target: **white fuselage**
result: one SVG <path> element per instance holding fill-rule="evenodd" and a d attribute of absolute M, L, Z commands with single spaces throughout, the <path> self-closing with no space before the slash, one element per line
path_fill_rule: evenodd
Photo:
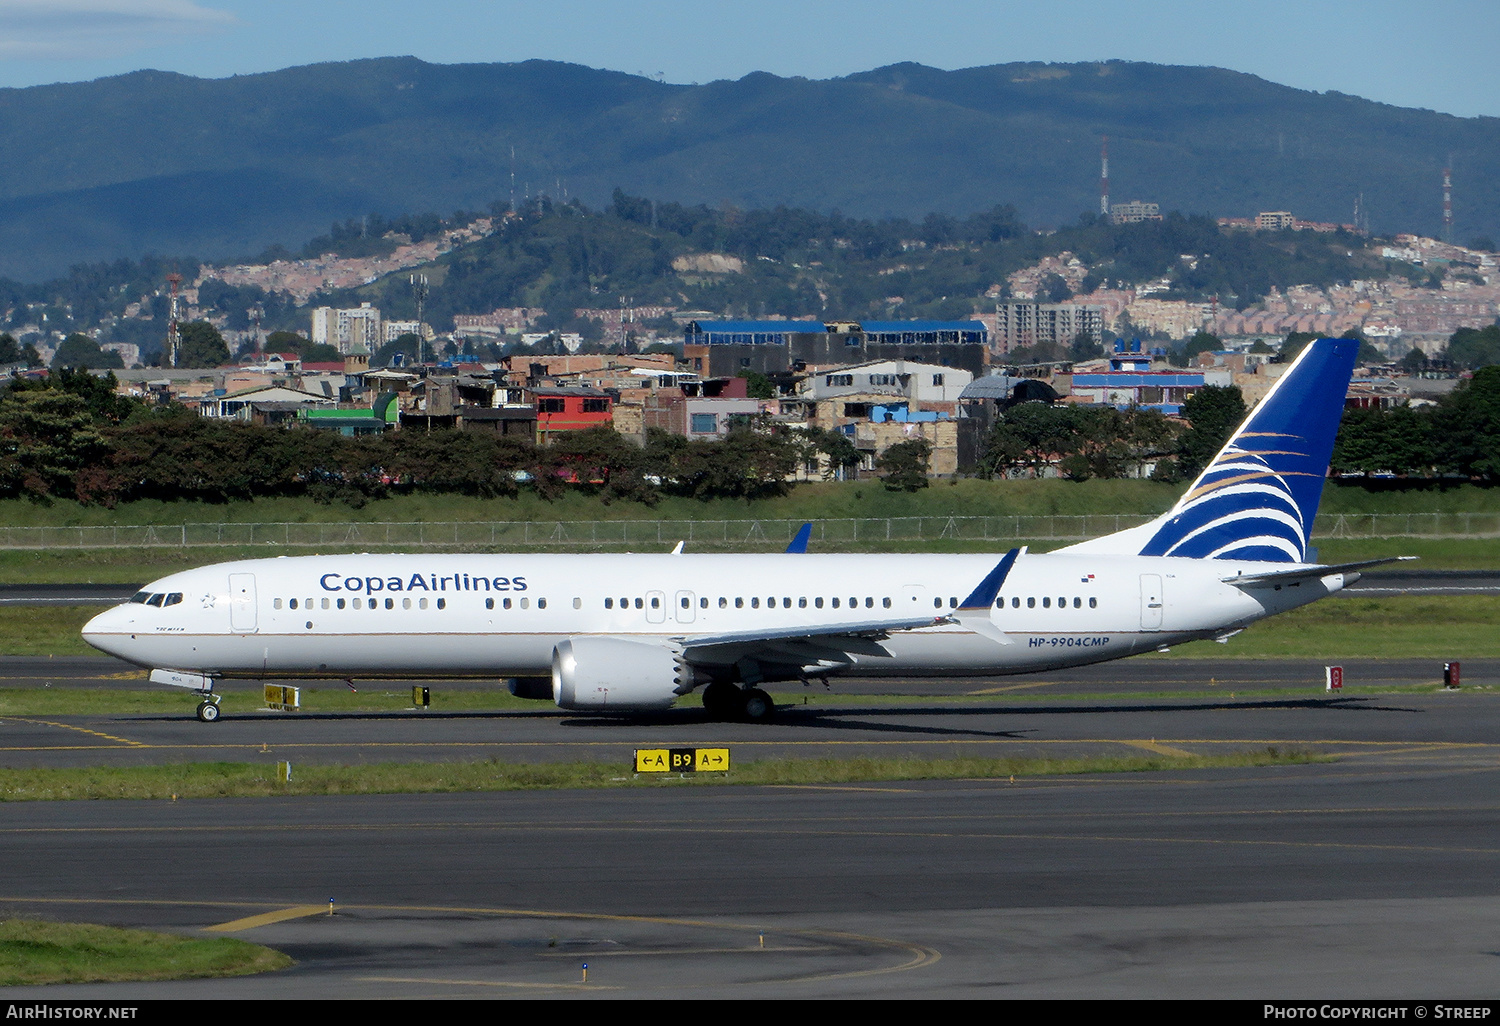
<path fill-rule="evenodd" d="M 143 594 L 181 597 L 170 604 L 127 603 L 100 613 L 83 633 L 90 645 L 139 665 L 224 677 L 505 677 L 549 674 L 555 646 L 568 639 L 595 636 L 668 644 L 692 637 L 889 620 L 949 616 L 996 563 L 998 555 L 914 555 L 368 554 L 290 557 L 224 563 L 168 576 L 145 587 Z M 1021 555 L 989 610 L 996 637 L 987 637 L 952 622 L 893 632 L 837 670 L 862 675 L 944 676 L 1021 673 L 1108 660 L 1191 640 L 1221 636 L 1261 618 L 1326 596 L 1347 583 L 1337 572 L 1291 584 L 1230 585 L 1221 577 L 1286 569 L 1289 564 L 1081 553 Z"/>

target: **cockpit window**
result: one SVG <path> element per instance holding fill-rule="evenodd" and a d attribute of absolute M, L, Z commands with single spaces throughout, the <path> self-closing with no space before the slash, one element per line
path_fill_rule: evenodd
<path fill-rule="evenodd" d="M 167 593 L 163 606 L 170 606 L 181 603 L 183 599 L 183 593 Z"/>
<path fill-rule="evenodd" d="M 162 593 L 155 593 L 148 598 L 146 604 L 158 607 L 162 606 L 165 595 Z"/>
<path fill-rule="evenodd" d="M 146 604 L 150 596 L 150 592 L 142 591 L 133 595 L 129 601 L 131 603 Z"/>

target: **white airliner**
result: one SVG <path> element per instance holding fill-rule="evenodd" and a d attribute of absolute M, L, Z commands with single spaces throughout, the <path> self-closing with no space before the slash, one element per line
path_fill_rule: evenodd
<path fill-rule="evenodd" d="M 1015 549 L 1002 555 L 616 554 L 374 554 L 283 557 L 225 563 L 167 576 L 89 622 L 82 633 L 88 644 L 153 671 L 151 679 L 201 692 L 200 720 L 218 719 L 216 681 L 222 678 L 512 678 L 511 690 L 574 710 L 662 710 L 701 686 L 703 704 L 720 716 L 764 720 L 775 714 L 763 683 L 847 674 L 922 677 L 1023 673 L 1104 661 L 1199 639 L 1225 639 L 1257 620 L 1323 598 L 1356 579 L 1360 568 L 1388 560 L 1327 566 L 1306 563 L 1307 547 L 1358 343 L 1322 339 L 1309 345 L 1172 510 L 1147 525 L 1042 555 Z"/>

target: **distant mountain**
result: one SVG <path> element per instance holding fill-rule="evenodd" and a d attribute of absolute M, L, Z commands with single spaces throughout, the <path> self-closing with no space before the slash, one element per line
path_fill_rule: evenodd
<path fill-rule="evenodd" d="M 321 234 L 332 221 L 365 215 L 483 208 L 510 195 L 512 168 L 518 192 L 566 193 L 598 207 L 617 185 L 633 194 L 717 206 L 799 206 L 866 217 L 965 214 L 1010 202 L 1031 225 L 1058 225 L 1098 208 L 1099 136 L 1109 135 L 1113 200 L 1152 200 L 1167 209 L 1241 216 L 1282 208 L 1312 220 L 1347 222 L 1360 193 L 1375 231 L 1441 231 L 1440 171 L 1452 153 L 1458 240 L 1500 233 L 1500 118 L 1460 118 L 1385 105 L 1337 93 L 1313 94 L 1222 69 L 1115 62 L 1076 65 L 1010 64 L 948 72 L 906 63 L 825 82 L 755 73 L 740 80 L 685 86 L 561 63 L 434 65 L 411 58 L 382 58 L 210 81 L 150 70 L 91 82 L 0 91 L 0 274 L 33 282 L 60 273 L 71 264 L 158 252 L 222 259 Z"/>

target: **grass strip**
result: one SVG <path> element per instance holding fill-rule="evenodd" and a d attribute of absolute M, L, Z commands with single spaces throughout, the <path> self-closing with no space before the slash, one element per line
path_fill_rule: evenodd
<path fill-rule="evenodd" d="M 0 921 L 0 986 L 40 985 L 45 984 L 150 981 L 243 976 L 282 969 L 290 966 L 293 959 L 269 948 L 230 938 L 203 939 L 97 925 L 12 919 Z"/>
<path fill-rule="evenodd" d="M 637 775 L 621 764 L 592 762 L 521 764 L 493 760 L 444 763 L 393 763 L 350 765 L 296 764 L 289 782 L 278 781 L 275 765 L 221 762 L 139 767 L 89 767 L 0 771 L 0 801 L 154 799 L 436 793 L 525 790 L 619 788 L 658 786 L 665 781 L 703 785 L 821 785 L 924 780 L 977 779 L 1289 765 L 1328 761 L 1330 757 L 1272 746 L 1217 755 L 1177 756 L 1151 753 L 1073 758 L 899 758 L 775 759 L 750 761 L 735 766 L 729 774 L 671 775 Z"/>

